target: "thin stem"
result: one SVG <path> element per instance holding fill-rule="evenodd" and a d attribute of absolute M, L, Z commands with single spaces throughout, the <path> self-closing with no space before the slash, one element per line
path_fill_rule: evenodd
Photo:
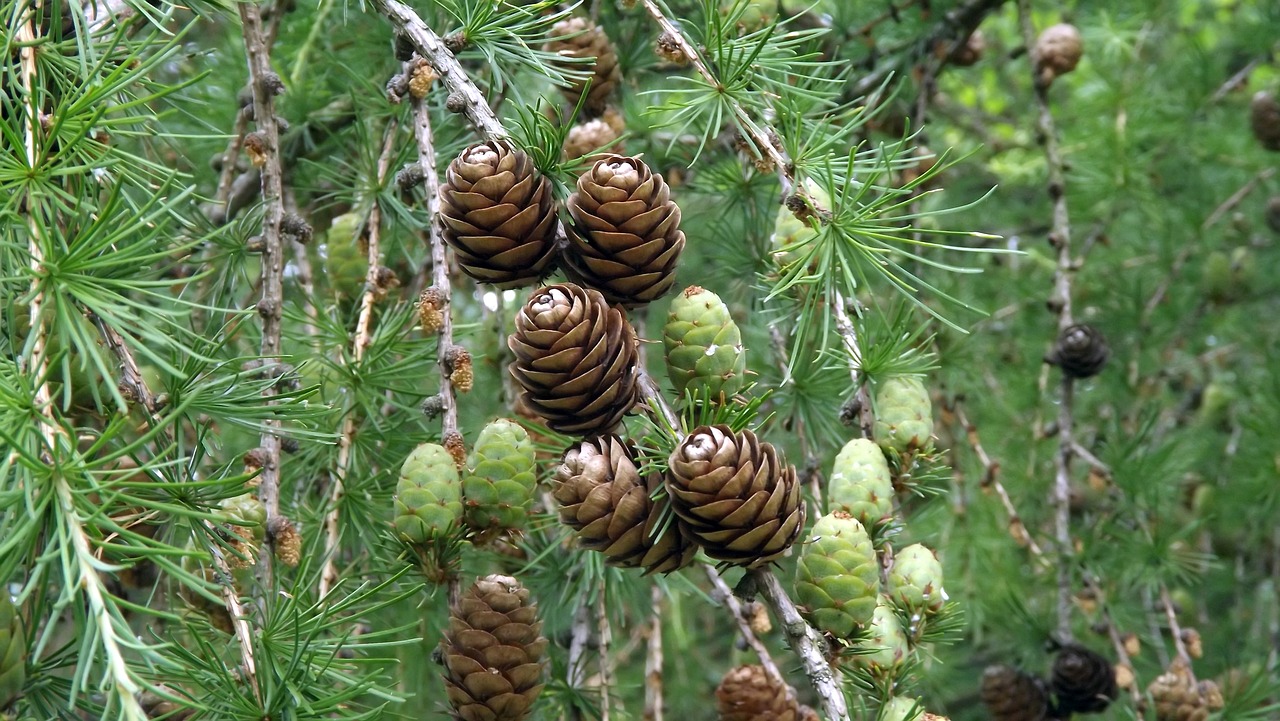
<path fill-rule="evenodd" d="M 1166 585 L 1162 582 L 1159 587 L 1160 598 L 1174 644 L 1177 655 L 1186 664 L 1186 672 L 1194 684 L 1195 678 L 1192 668 L 1192 659 L 1186 644 L 1181 626 L 1178 620 L 1170 594 Z"/>
<path fill-rule="evenodd" d="M 862 353 L 856 329 L 846 311 L 846 299 L 837 290 L 832 301 L 833 310 L 837 320 L 836 327 L 848 354 L 848 363 L 852 381 L 857 388 L 856 398 L 859 405 L 859 427 L 862 438 L 872 438 L 874 423 L 874 415 L 870 396 L 865 377 L 862 372 Z"/>
<path fill-rule="evenodd" d="M 650 403 L 655 407 L 666 423 L 678 434 L 682 432 L 679 416 L 675 412 L 662 394 L 657 382 L 648 374 L 643 365 L 637 364 L 635 370 L 641 401 Z"/>
<path fill-rule="evenodd" d="M 780 621 L 789 644 L 801 661 L 804 672 L 818 695 L 823 715 L 827 721 L 850 721 L 846 700 L 841 687 L 825 657 L 825 642 L 820 633 L 804 621 L 795 605 L 774 573 L 767 569 L 756 569 L 749 572 L 770 608 Z"/>
<path fill-rule="evenodd" d="M 1060 332 L 1073 324 L 1072 305 L 1072 279 L 1077 266 L 1072 262 L 1070 225 L 1066 195 L 1065 167 L 1055 122 L 1050 108 L 1048 95 L 1049 87 L 1044 81 L 1029 58 L 1037 112 L 1037 139 L 1044 148 L 1048 173 L 1047 191 L 1052 203 L 1052 223 L 1049 238 L 1051 245 L 1057 249 L 1057 261 L 1049 307 L 1057 311 L 1057 327 Z M 1071 463 L 1075 453 L 1073 405 L 1074 395 L 1074 380 L 1063 373 L 1058 421 L 1058 449 L 1055 455 L 1055 474 L 1051 496 L 1054 512 L 1055 539 L 1057 547 L 1058 569 L 1057 631 L 1061 641 L 1071 641 L 1072 583 L 1072 561 L 1074 554 L 1070 533 L 1070 485 Z M 1028 0 L 1018 0 L 1019 19 L 1025 45 L 1029 48 L 1034 46 L 1036 36 Z"/>
<path fill-rule="evenodd" d="M 651 618 L 645 630 L 646 642 L 645 671 L 645 689 L 644 704 L 642 721 L 663 721 L 663 652 L 662 629 L 662 605 L 664 600 L 662 589 L 655 583 L 651 589 Z"/>
<path fill-rule="evenodd" d="M 253 95 L 254 119 L 263 143 L 263 163 L 261 169 L 261 194 L 264 206 L 262 233 L 264 244 L 261 275 L 262 297 L 257 309 L 262 321 L 260 355 L 264 358 L 278 358 L 281 354 L 281 313 L 283 302 L 283 272 L 285 257 L 280 227 L 283 214 L 282 173 L 279 146 L 279 129 L 276 117 L 274 95 L 280 91 L 280 80 L 271 69 L 268 43 L 262 24 L 259 5 L 254 2 L 238 3 Z M 260 474 L 258 495 L 265 508 L 267 525 L 279 514 L 280 420 L 264 419 L 260 445 L 267 455 Z M 257 567 L 261 590 L 269 594 L 272 587 L 272 556 L 263 552 Z M 263 389 L 264 403 L 274 405 L 275 383 Z"/>
<path fill-rule="evenodd" d="M 357 415 L 353 405 L 344 419 L 338 443 L 338 454 L 326 518 L 325 564 L 319 584 L 319 595 L 322 599 L 327 595 L 337 578 L 338 545 L 340 534 L 340 508 L 345 489 L 345 481 L 351 465 L 353 447 L 358 426 Z M 367 230 L 367 268 L 364 291 L 361 297 L 359 314 L 351 345 L 351 366 L 358 366 L 362 363 L 366 350 L 372 342 L 372 320 L 374 306 L 380 294 L 379 272 L 381 268 L 381 209 L 375 197 L 365 223 Z M 395 145 L 394 141 L 398 125 L 393 119 L 386 128 L 383 147 L 377 163 L 377 182 L 380 187 L 386 177 Z"/>
<path fill-rule="evenodd" d="M 756 635 L 751 626 L 745 610 L 738 599 L 716 569 L 711 564 L 702 564 L 704 572 L 712 584 L 713 588 L 711 595 L 714 600 L 724 605 L 734 620 L 747 646 L 752 649 L 766 673 L 779 687 L 787 688 L 788 686 L 781 672 L 772 658 L 768 650 Z"/>
<path fill-rule="evenodd" d="M 1142 692 L 1136 678 L 1136 670 L 1122 638 L 1110 612 L 1106 598 L 1096 579 L 1087 571 L 1083 576 L 1083 581 L 1087 589 L 1092 590 L 1101 612 L 1102 619 L 1117 656 L 1118 664 L 1125 666 L 1134 674 L 1133 680 L 1128 689 L 1132 700 L 1137 708 L 1142 700 Z"/>
<path fill-rule="evenodd" d="M 608 617 L 606 601 L 606 589 L 602 582 L 596 595 L 595 614 L 597 623 L 598 645 L 598 663 L 600 683 L 600 721 L 610 721 L 610 688 L 612 684 L 612 672 L 609 656 L 612 643 L 612 631 Z"/>
<path fill-rule="evenodd" d="M 235 585 L 234 578 L 221 548 L 215 544 L 212 549 L 213 562 L 218 575 L 218 580 L 223 598 L 229 614 L 238 644 L 246 676 L 245 682 L 252 690 L 255 698 L 261 705 L 261 696 L 256 679 L 257 672 L 251 632 L 246 613 L 240 601 Z"/>

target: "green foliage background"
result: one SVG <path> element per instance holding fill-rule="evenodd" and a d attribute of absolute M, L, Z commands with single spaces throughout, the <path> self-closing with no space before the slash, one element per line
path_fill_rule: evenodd
<path fill-rule="evenodd" d="M 314 240 L 287 251 L 283 382 L 243 365 L 259 356 L 259 204 L 255 196 L 227 223 L 217 214 L 218 165 L 237 120 L 247 73 L 235 6 L 137 3 L 137 16 L 90 37 L 85 11 L 37 4 L 37 17 L 69 13 L 74 31 L 51 24 L 37 53 L 38 105 L 45 109 L 34 163 L 24 153 L 28 128 L 20 48 L 27 1 L 5 0 L 0 222 L 0 570 L 27 626 L 27 679 L 15 718 L 129 718 L 131 689 L 182 696 L 199 718 L 422 718 L 445 709 L 433 652 L 447 618 L 445 591 L 423 580 L 388 525 L 396 473 L 405 454 L 440 431 L 418 406 L 437 389 L 436 341 L 417 330 L 414 299 L 430 278 L 425 202 L 395 184 L 396 171 L 416 159 L 409 104 L 389 100 L 384 85 L 398 71 L 390 25 L 366 5 L 325 0 L 272 5 L 273 65 L 289 90 L 278 99 L 288 203 L 314 227 Z M 817 3 L 831 25 L 824 35 L 769 39 L 746 72 L 778 93 L 710 94 L 652 53 L 657 30 L 643 12 L 600 0 L 586 3 L 618 47 L 628 150 L 668 176 L 689 238 L 676 287 L 699 283 L 727 299 L 742 327 L 758 394 L 768 388 L 762 432 L 798 467 L 828 472 L 837 449 L 858 431 L 839 420 L 855 391 L 826 308 L 798 301 L 806 283 L 829 292 L 831 276 L 800 281 L 778 270 L 770 252 L 780 193 L 776 174 L 754 170 L 712 111 L 729 101 L 768 111 L 802 174 L 835 191 L 850 147 L 861 148 L 855 170 L 878 188 L 869 198 L 838 198 L 826 241 L 850 271 L 852 242 L 882 224 L 892 246 L 914 235 L 968 249 L 924 248 L 926 259 L 983 271 L 958 274 L 890 254 L 929 285 L 905 293 L 865 267 L 858 286 L 869 381 L 927 368 L 940 443 L 955 470 L 927 480 L 932 492 L 901 499 L 906 531 L 894 541 L 937 547 L 964 623 L 959 643 L 931 646 L 903 691 L 956 720 L 986 718 L 975 694 L 983 666 L 1014 662 L 1044 672 L 1055 611 L 1055 575 L 1019 544 L 953 409 L 959 400 L 1033 538 L 1052 555 L 1052 481 L 1058 372 L 1041 363 L 1057 331 L 1045 304 L 1054 278 L 1044 154 L 1036 139 L 1032 78 L 1013 3 L 987 3 L 985 56 L 973 67 L 944 67 L 922 104 L 917 45 L 962 2 L 906 2 L 886 20 L 884 3 Z M 1068 167 L 1067 199 L 1080 267 L 1074 275 L 1076 317 L 1102 328 L 1113 350 L 1106 372 L 1076 387 L 1077 438 L 1113 471 L 1109 480 L 1089 477 L 1077 462 L 1072 504 L 1076 636 L 1111 656 L 1102 610 L 1143 642 L 1134 669 L 1144 687 L 1173 654 L 1159 595 L 1164 587 L 1203 642 L 1200 678 L 1242 671 L 1254 684 L 1229 694 L 1224 719 L 1273 718 L 1280 628 L 1280 455 L 1273 437 L 1280 424 L 1280 228 L 1264 219 L 1280 180 L 1249 129 L 1249 97 L 1280 86 L 1276 60 L 1280 7 L 1266 0 L 1158 0 L 1144 3 L 1032 2 L 1036 28 L 1067 20 L 1082 29 L 1085 59 L 1049 91 Z M 662 588 L 667 716 L 714 719 L 713 689 L 728 668 L 753 661 L 696 567 L 659 580 L 607 568 L 585 551 L 564 552 L 565 532 L 546 508 L 511 546 L 464 551 L 463 578 L 499 570 L 519 576 L 539 600 L 553 647 L 549 686 L 536 718 L 595 717 L 597 691 L 566 685 L 566 661 L 576 604 L 603 591 L 613 635 L 613 718 L 641 718 L 644 646 L 639 633 L 652 611 L 651 585 Z M 242 573 L 253 609 L 259 688 L 239 683 L 236 639 L 210 627 L 225 581 L 205 571 L 228 544 L 214 529 L 220 502 L 244 492 L 243 461 L 270 419 L 298 446 L 281 461 L 281 508 L 304 532 L 304 562 L 294 570 L 277 563 L 273 589 Z M 535 22 L 511 31 L 515 9 L 486 0 L 437 0 L 413 4 L 440 36 L 465 29 L 472 46 L 460 56 L 509 128 L 534 127 L 539 99 L 567 114 Z M 460 397 L 460 427 L 469 443 L 488 419 L 510 414 L 505 337 L 526 291 L 488 296 L 460 275 L 454 284 L 456 337 L 476 358 L 475 390 Z M 333 219 L 378 208 L 384 264 L 401 282 L 375 309 L 372 341 L 358 364 L 350 351 L 366 269 L 357 232 Z M 354 430 L 341 505 L 340 602 L 316 598 L 341 431 L 349 418 Z M 476 137 L 437 84 L 428 97 L 440 169 Z M 123 337 L 161 403 L 151 412 L 123 394 L 107 328 Z M 717 3 L 673 0 L 666 5 L 700 43 L 739 31 L 715 22 Z M 813 694 L 776 626 L 764 639 L 806 702 Z M 916 146 L 941 156 L 936 173 L 898 193 Z M 642 338 L 658 340 L 666 301 L 632 317 Z M 892 66 L 899 71 L 868 103 L 857 83 Z M 44 328 L 48 376 L 29 367 Z M 650 370 L 662 377 L 659 344 L 644 344 Z M 1138 716 L 1125 697 L 1102 718 Z M 558 147 L 530 131 L 516 136 L 526 146 Z M 573 167 L 556 166 L 557 181 L 570 188 Z M 53 392 L 47 415 L 37 401 L 40 386 Z M 260 396 L 273 383 L 282 393 L 271 407 Z M 1102 598 L 1086 596 L 1084 578 L 1096 579 Z M 564 443 L 550 440 L 546 472 Z"/>

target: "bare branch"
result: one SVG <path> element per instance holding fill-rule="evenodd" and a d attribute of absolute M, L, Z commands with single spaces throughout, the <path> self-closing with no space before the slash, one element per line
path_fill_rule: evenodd
<path fill-rule="evenodd" d="M 756 655 L 760 664 L 779 687 L 788 687 L 784 677 L 771 656 L 768 650 L 756 635 L 741 603 L 714 567 L 709 564 L 702 564 L 703 570 L 713 585 L 712 598 L 725 606 L 734 620 L 743 639 Z"/>
<path fill-rule="evenodd" d="M 652 608 L 651 619 L 644 632 L 646 639 L 645 680 L 645 694 L 642 721 L 663 721 L 663 662 L 662 617 L 663 591 L 659 585 L 654 584 L 651 589 L 651 604 Z"/>
<path fill-rule="evenodd" d="M 865 377 L 862 372 L 862 352 L 855 328 L 846 310 L 846 301 L 842 294 L 837 291 L 832 301 L 833 310 L 837 320 L 836 327 L 848 354 L 848 363 L 852 380 L 857 388 L 856 398 L 859 405 L 859 426 L 862 438 L 871 438 L 874 425 L 874 415 L 870 396 Z"/>

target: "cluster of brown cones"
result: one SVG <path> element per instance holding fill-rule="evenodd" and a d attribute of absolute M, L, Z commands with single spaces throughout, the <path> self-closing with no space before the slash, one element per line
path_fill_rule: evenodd
<path fill-rule="evenodd" d="M 1074 713 L 1098 713 L 1106 709 L 1119 693 L 1113 665 L 1105 657 L 1081 645 L 1071 643 L 1060 646 L 1048 681 L 1019 669 L 1002 665 L 987 667 L 982 679 L 980 695 L 994 721 L 1047 721 L 1051 719 L 1067 719 Z"/>
<path fill-rule="evenodd" d="M 566 224 L 567 244 L 559 254 L 558 217 L 550 180 L 538 172 L 525 152 L 496 140 L 468 146 L 449 166 L 440 193 L 443 237 L 456 253 L 461 269 L 478 282 L 506 289 L 532 284 L 553 270 L 558 257 L 570 278 L 602 293 L 610 302 L 637 308 L 670 291 L 686 237 L 679 228 L 681 213 L 661 175 L 653 173 L 641 159 L 610 154 L 601 158 L 578 179 L 577 188 L 566 204 L 572 222 Z"/>
<path fill-rule="evenodd" d="M 1216 683 L 1208 680 L 1196 681 L 1186 660 L 1180 657 L 1172 662 L 1164 673 L 1154 679 L 1148 688 L 1148 693 L 1153 703 L 1157 721 L 1205 721 L 1211 713 L 1223 709 L 1225 702 L 1221 691 Z"/>
<path fill-rule="evenodd" d="M 819 716 L 812 708 L 799 704 L 794 690 L 782 682 L 770 676 L 761 665 L 743 665 L 730 670 L 723 678 L 715 693 L 717 710 L 721 721 L 818 721 Z"/>

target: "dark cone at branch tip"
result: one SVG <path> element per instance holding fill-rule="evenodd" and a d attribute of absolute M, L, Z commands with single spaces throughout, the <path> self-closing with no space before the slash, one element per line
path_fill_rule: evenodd
<path fill-rule="evenodd" d="M 981 684 L 980 696 L 993 721 L 1045 721 L 1051 718 L 1048 690 L 1042 680 L 1018 669 L 1003 665 L 989 666 L 984 672 Z"/>
<path fill-rule="evenodd" d="M 1076 324 L 1065 329 L 1061 332 L 1053 349 L 1045 358 L 1046 362 L 1059 366 L 1066 375 L 1078 379 L 1088 378 L 1097 374 L 1102 370 L 1110 356 L 1110 348 L 1104 336 L 1094 327 L 1084 324 Z"/>
<path fill-rule="evenodd" d="M 508 288 L 531 284 L 550 272 L 556 249 L 556 206 L 550 181 L 537 172 L 531 159 L 523 151 L 495 142 L 484 142 L 467 147 L 447 168 L 445 184 L 440 189 L 440 219 L 444 238 L 455 252 L 461 269 L 478 282 Z"/>
<path fill-rule="evenodd" d="M 674 284 L 677 265 L 685 244 L 685 237 L 680 228 L 681 210 L 670 197 L 669 187 L 660 174 L 655 174 L 640 158 L 612 155 L 599 160 L 579 178 L 576 190 L 565 203 L 573 222 L 567 226 L 570 243 L 563 253 L 565 269 L 572 279 L 599 290 L 610 301 L 633 307 L 644 305 L 666 294 Z"/>
<path fill-rule="evenodd" d="M 1058 710 L 1065 713 L 1097 713 L 1103 711 L 1119 695 L 1112 662 L 1099 654 L 1078 644 L 1067 644 L 1060 649 L 1054 663 L 1051 676 L 1051 688 L 1057 702 Z"/>
<path fill-rule="evenodd" d="M 566 283 L 537 289 L 516 316 L 514 333 L 509 336 L 508 345 L 516 357 L 509 370 L 523 390 L 522 401 L 534 412 L 546 420 L 549 427 L 560 432 L 582 436 L 611 431 L 636 402 L 637 388 L 634 369 L 637 361 L 638 341 L 634 330 L 621 310 L 614 307 L 597 291 Z"/>

